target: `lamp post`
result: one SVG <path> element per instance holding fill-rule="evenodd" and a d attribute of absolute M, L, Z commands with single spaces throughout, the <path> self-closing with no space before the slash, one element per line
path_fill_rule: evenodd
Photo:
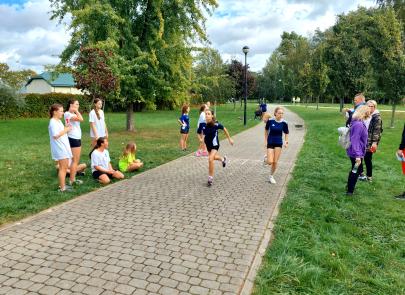
<path fill-rule="evenodd" d="M 245 55 L 245 64 L 244 81 L 244 126 L 246 126 L 247 122 L 247 53 L 249 52 L 249 48 L 248 46 L 244 46 L 242 49 L 242 50 Z"/>

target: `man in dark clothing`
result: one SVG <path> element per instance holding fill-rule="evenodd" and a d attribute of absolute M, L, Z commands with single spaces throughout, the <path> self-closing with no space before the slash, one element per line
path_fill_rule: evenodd
<path fill-rule="evenodd" d="M 399 146 L 399 148 L 397 152 L 398 156 L 404 158 L 405 140 L 405 123 L 404 125 L 404 129 L 403 129 L 401 142 Z M 405 192 L 403 192 L 403 193 L 397 196 L 395 196 L 395 199 L 401 200 L 405 200 Z M 404 166 L 404 163 L 400 163 L 403 164 Z M 404 170 L 403 171 L 404 173 Z"/>

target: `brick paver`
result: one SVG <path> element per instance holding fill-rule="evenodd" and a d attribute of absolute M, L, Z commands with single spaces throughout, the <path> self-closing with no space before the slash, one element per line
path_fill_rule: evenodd
<path fill-rule="evenodd" d="M 227 154 L 230 160 L 225 170 L 217 163 L 214 186 L 206 188 L 207 160 L 189 155 L 138 175 L 130 179 L 103 188 L 29 219 L 0 230 L 0 294 L 205 294 L 239 294 L 242 290 L 259 249 L 277 203 L 283 194 L 287 177 L 302 143 L 304 131 L 293 128 L 294 122 L 302 122 L 297 116 L 287 111 L 286 115 L 291 131 L 288 149 L 283 151 L 276 177 L 278 184 L 272 185 L 267 182 L 268 168 L 263 166 L 262 161 L 264 153 L 263 123 L 234 137 L 235 145 L 231 147 L 222 141 L 221 154 Z"/>

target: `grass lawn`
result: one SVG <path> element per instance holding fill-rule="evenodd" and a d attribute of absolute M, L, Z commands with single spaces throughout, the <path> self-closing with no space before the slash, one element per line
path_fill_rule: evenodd
<path fill-rule="evenodd" d="M 49 137 L 47 128 L 49 119 L 20 119 L 15 120 L 0 121 L 0 193 L 0 225 L 9 222 L 17 220 L 87 192 L 98 189 L 100 185 L 91 177 L 91 170 L 87 169 L 85 177 L 80 177 L 85 183 L 70 193 L 57 193 L 58 184 L 56 171 L 50 153 Z M 137 157 L 144 161 L 145 166 L 143 170 L 150 169 L 186 154 L 179 149 L 180 127 L 176 120 L 180 115 L 179 111 L 156 111 L 150 112 L 135 113 L 136 134 L 124 131 L 125 125 L 125 114 L 119 113 L 106 113 L 106 120 L 110 133 L 110 153 L 113 165 L 117 167 L 119 157 L 125 144 L 129 141 L 136 141 L 138 149 Z M 232 104 L 217 107 L 217 119 L 224 124 L 232 135 L 245 130 L 243 126 L 243 111 L 237 106 L 234 112 Z M 88 117 L 85 115 L 85 122 L 81 124 L 83 133 L 82 162 L 89 164 L 90 143 Z M 192 109 L 190 116 L 191 127 L 189 141 L 189 152 L 195 151 L 198 145 L 195 131 L 198 118 L 198 109 Z M 253 120 L 253 115 L 256 105 L 248 104 L 248 128 L 259 122 Z M 221 133 L 220 138 L 226 138 Z M 134 174 L 125 175 L 129 177 Z"/>
<path fill-rule="evenodd" d="M 400 163 L 394 157 L 399 144 L 405 117 L 404 113 L 398 113 L 394 130 L 387 127 L 390 113 L 382 113 L 385 126 L 380 147 L 374 158 L 374 181 L 370 183 L 359 182 L 356 187 L 355 195 L 351 198 L 344 195 L 350 162 L 342 148 L 337 145 L 337 128 L 344 125 L 344 119 L 336 110 L 330 109 L 315 110 L 310 108 L 289 107 L 306 121 L 307 133 L 304 146 L 298 157 L 297 163 L 278 217 L 275 228 L 275 238 L 266 253 L 255 284 L 254 295 L 286 294 L 405 294 L 405 201 L 394 200 L 393 196 L 405 191 L 405 178 L 401 173 Z"/>

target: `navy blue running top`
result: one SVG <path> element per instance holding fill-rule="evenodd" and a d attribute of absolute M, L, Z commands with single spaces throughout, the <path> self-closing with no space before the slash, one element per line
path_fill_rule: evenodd
<path fill-rule="evenodd" d="M 188 130 L 190 125 L 189 124 L 189 116 L 186 114 L 182 114 L 179 119 L 182 122 L 186 123 L 186 127 L 183 129 L 187 129 Z"/>
<path fill-rule="evenodd" d="M 288 125 L 286 121 L 283 120 L 279 122 L 274 119 L 271 119 L 267 121 L 265 128 L 268 132 L 268 136 L 267 141 L 268 144 L 283 144 L 282 133 L 288 134 L 289 132 Z"/>
<path fill-rule="evenodd" d="M 219 129 L 224 129 L 224 127 L 223 125 L 219 123 L 215 123 L 213 126 L 209 126 L 208 124 L 203 128 L 203 132 L 205 136 L 204 140 L 207 146 L 217 146 L 219 145 L 218 132 Z"/>

